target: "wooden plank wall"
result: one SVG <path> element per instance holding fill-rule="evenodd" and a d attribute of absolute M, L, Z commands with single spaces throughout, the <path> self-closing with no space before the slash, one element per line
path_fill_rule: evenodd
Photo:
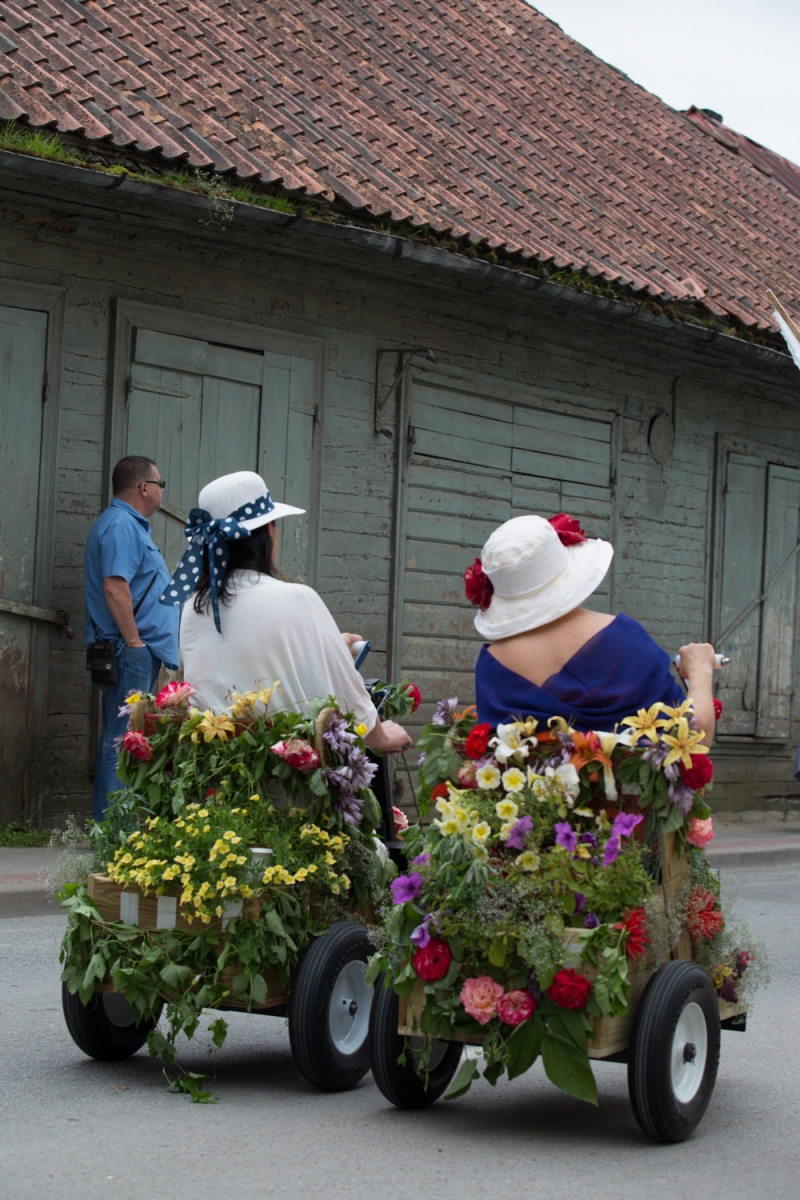
<path fill-rule="evenodd" d="M 107 499 L 107 422 L 115 303 L 117 297 L 318 338 L 327 343 L 319 589 L 342 627 L 367 635 L 376 647 L 371 669 L 383 675 L 396 641 L 391 614 L 401 596 L 404 654 L 420 673 L 427 700 L 421 717 L 445 693 L 465 695 L 476 650 L 458 576 L 495 524 L 518 511 L 573 511 L 592 533 L 612 536 L 616 547 L 613 588 L 595 599 L 644 622 L 671 651 L 685 640 L 706 637 L 717 437 L 722 433 L 745 443 L 757 427 L 760 443 L 800 447 L 800 378 L 653 327 L 605 320 L 578 307 L 518 293 L 508 295 L 451 273 L 387 259 L 350 246 L 233 223 L 222 230 L 153 203 L 87 195 L 67 185 L 5 177 L 2 205 L 10 214 L 69 207 L 74 233 L 34 231 L 10 219 L 0 223 L 0 275 L 66 287 L 53 606 L 69 608 L 78 627 L 82 608 L 81 559 L 88 529 Z M 80 641 L 52 637 L 43 818 L 48 822 L 89 808 L 89 693 Z M 422 433 L 405 463 L 405 448 L 373 431 L 376 351 L 410 344 L 434 348 L 437 367 L 419 371 L 385 417 L 405 437 L 403 403 L 421 413 L 444 375 L 462 391 L 464 408 L 429 404 L 428 420 L 443 427 Z M 799 731 L 797 705 L 788 745 L 726 745 L 714 753 L 720 779 L 717 807 L 776 806 L 781 797 L 798 796 L 790 761 Z M 484 436 L 492 404 L 512 413 L 513 458 L 468 475 L 455 458 L 443 464 L 449 440 L 464 435 L 476 443 L 476 453 L 498 444 Z M 588 438 L 577 480 L 565 464 L 549 475 L 546 456 L 558 448 L 559 418 L 585 414 L 605 429 L 602 438 Z M 663 466 L 647 448 L 650 423 L 662 411 L 674 418 L 676 438 L 673 454 Z M 408 537 L 402 571 L 392 575 L 394 547 L 407 535 L 393 507 L 399 461 L 406 471 L 404 516 Z M 443 624 L 452 631 L 452 651 L 430 667 L 430 643 Z"/>

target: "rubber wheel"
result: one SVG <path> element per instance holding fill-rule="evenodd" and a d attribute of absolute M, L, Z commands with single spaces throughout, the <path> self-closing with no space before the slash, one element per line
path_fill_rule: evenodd
<path fill-rule="evenodd" d="M 120 993 L 97 992 L 85 1006 L 77 994 L 70 993 L 66 983 L 62 981 L 62 1004 L 66 1024 L 70 1034 L 77 1046 L 87 1055 L 101 1061 L 114 1061 L 126 1059 L 134 1054 L 144 1045 L 149 1034 L 157 1023 L 157 1019 L 137 1024 L 135 1014 Z"/>
<path fill-rule="evenodd" d="M 643 1131 L 656 1141 L 670 1143 L 682 1141 L 691 1136 L 706 1111 L 715 1085 L 720 1051 L 719 1005 L 716 993 L 706 972 L 692 962 L 677 960 L 665 964 L 650 980 L 636 1010 L 629 1052 L 628 1081 L 630 1099 L 636 1119 Z"/>
<path fill-rule="evenodd" d="M 295 1063 L 308 1082 L 322 1091 L 343 1091 L 354 1087 L 369 1071 L 369 1020 L 374 990 L 364 984 L 367 963 L 374 949 L 363 926 L 350 922 L 338 922 L 312 942 L 301 961 L 293 982 L 288 1011 L 290 1044 Z"/>
<path fill-rule="evenodd" d="M 398 998 L 393 988 L 384 988 L 384 977 L 377 982 L 370 1023 L 370 1046 L 373 1076 L 384 1097 L 397 1107 L 407 1109 L 419 1109 L 432 1105 L 446 1090 L 459 1066 L 463 1049 L 462 1043 L 433 1039 L 426 1072 L 420 1069 L 421 1050 L 426 1039 L 422 1037 L 406 1037 L 398 1034 Z M 405 1064 L 398 1061 L 405 1050 Z"/>

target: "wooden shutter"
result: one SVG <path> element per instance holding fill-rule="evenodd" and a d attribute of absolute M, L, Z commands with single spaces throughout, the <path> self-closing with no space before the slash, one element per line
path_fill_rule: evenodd
<path fill-rule="evenodd" d="M 474 665 L 481 645 L 473 624 L 475 610 L 464 598 L 463 573 L 494 528 L 512 516 L 531 511 L 551 515 L 563 508 L 589 521 L 593 534 L 607 534 L 610 515 L 611 439 L 610 422 L 539 409 L 484 394 L 431 372 L 413 371 L 408 446 L 402 601 L 399 617 L 400 660 L 394 672 L 416 679 L 428 703 L 456 691 L 462 704 L 474 699 Z M 431 709 L 427 703 L 419 715 L 428 720 Z"/>
<path fill-rule="evenodd" d="M 768 591 L 761 610 L 761 638 L 756 736 L 784 740 L 789 738 L 794 669 L 794 654 L 798 564 L 796 556 L 789 558 L 798 543 L 800 504 L 800 470 L 769 464 L 767 475 L 767 501 L 763 580 L 763 589 Z"/>
<path fill-rule="evenodd" d="M 719 628 L 722 633 L 762 593 L 767 467 L 765 460 L 731 453 L 728 458 L 724 499 L 724 515 Z M 756 731 L 761 624 L 761 613 L 759 605 L 737 627 L 720 648 L 731 660 L 720 677 L 718 694 L 725 707 L 718 732 L 735 735 L 754 735 Z"/>
<path fill-rule="evenodd" d="M 46 355 L 48 316 L 43 312 L 0 306 L 0 495 L 2 502 L 2 521 L 0 525 L 0 595 L 7 600 L 30 605 L 38 599 L 35 594 L 43 417 L 43 390 Z M 0 823 L 20 819 L 25 785 L 30 676 L 34 640 L 33 621 L 27 617 L 0 612 Z"/>
<path fill-rule="evenodd" d="M 312 456 L 316 360 L 302 355 L 286 355 L 219 344 L 141 328 L 137 330 L 129 387 L 126 453 L 152 456 L 167 480 L 164 511 L 153 516 L 153 535 L 171 569 L 186 547 L 182 527 L 186 515 L 196 505 L 199 489 L 216 476 L 240 470 L 259 471 L 275 498 L 307 509 L 308 517 L 291 518 L 283 524 L 279 565 L 293 579 L 304 580 L 308 574 L 308 527 L 312 518 Z"/>

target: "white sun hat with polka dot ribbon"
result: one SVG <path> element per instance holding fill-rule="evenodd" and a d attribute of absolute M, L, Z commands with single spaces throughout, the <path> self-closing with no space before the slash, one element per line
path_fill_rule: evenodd
<path fill-rule="evenodd" d="M 198 507 L 208 512 L 213 519 L 218 520 L 231 516 L 243 508 L 246 515 L 249 507 L 253 507 L 253 516 L 238 517 L 238 524 L 252 531 L 266 524 L 290 515 L 303 514 L 306 510 L 272 500 L 265 482 L 261 476 L 251 471 L 240 471 L 219 477 L 204 487 L 199 493 Z"/>
<path fill-rule="evenodd" d="M 184 529 L 188 546 L 159 601 L 167 605 L 180 605 L 196 590 L 204 564 L 208 567 L 212 611 L 217 630 L 221 632 L 219 609 L 219 595 L 228 562 L 230 543 L 247 539 L 254 530 L 281 518 L 304 513 L 304 509 L 273 501 L 264 480 L 255 472 L 243 471 L 220 477 L 204 487 L 199 494 L 199 506 L 191 511 Z"/>

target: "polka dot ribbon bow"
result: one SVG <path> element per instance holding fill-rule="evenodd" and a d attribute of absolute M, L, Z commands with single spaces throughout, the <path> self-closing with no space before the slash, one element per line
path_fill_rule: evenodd
<path fill-rule="evenodd" d="M 186 601 L 197 587 L 204 561 L 208 566 L 212 607 L 216 629 L 221 632 L 219 612 L 219 594 L 229 556 L 229 542 L 250 537 L 250 530 L 239 522 L 270 513 L 275 507 L 268 491 L 263 497 L 243 505 L 224 518 L 213 519 L 207 510 L 196 508 L 190 512 L 184 531 L 189 544 L 160 600 L 164 605 L 179 605 Z"/>

